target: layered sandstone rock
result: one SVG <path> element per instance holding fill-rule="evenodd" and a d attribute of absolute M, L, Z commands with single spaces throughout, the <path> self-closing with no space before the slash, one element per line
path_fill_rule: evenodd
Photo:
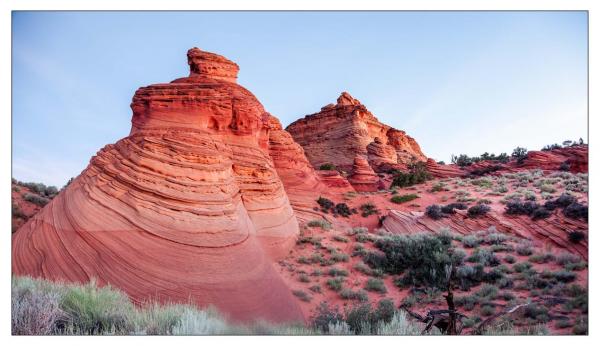
<path fill-rule="evenodd" d="M 269 115 L 269 154 L 273 160 L 274 166 L 280 178 L 289 197 L 296 214 L 301 216 L 307 214 L 312 215 L 315 201 L 318 197 L 320 192 L 326 189 L 326 185 L 322 183 L 320 177 L 306 158 L 303 148 L 294 141 L 290 134 L 283 129 L 278 119 Z M 307 216 L 306 218 L 315 216 Z"/>
<path fill-rule="evenodd" d="M 458 233 L 465 235 L 471 234 L 479 230 L 483 230 L 493 227 L 499 232 L 512 235 L 524 239 L 529 239 L 537 242 L 540 247 L 545 243 L 549 246 L 568 250 L 569 252 L 578 254 L 584 258 L 588 259 L 588 245 L 587 241 L 576 243 L 570 242 L 568 238 L 569 232 L 576 230 L 584 232 L 587 240 L 588 225 L 585 221 L 566 218 L 561 216 L 558 211 L 553 212 L 552 216 L 548 219 L 533 221 L 527 216 L 508 216 L 501 213 L 491 212 L 482 217 L 474 218 L 468 218 L 466 211 L 458 210 L 453 214 L 438 220 L 425 216 L 423 212 L 411 212 L 395 210 L 390 210 L 383 222 L 383 227 L 386 231 L 397 234 L 408 234 L 424 232 L 439 232 L 439 230 L 447 227 Z"/>
<path fill-rule="evenodd" d="M 529 169 L 533 169 L 537 168 L 545 170 L 557 170 L 561 169 L 561 165 L 565 164 L 568 170 L 575 173 L 588 173 L 588 145 L 577 145 L 577 146 L 555 149 L 547 151 L 530 151 L 523 163 L 520 167 Z"/>
<path fill-rule="evenodd" d="M 463 176 L 467 173 L 455 165 L 445 165 L 439 164 L 433 159 L 429 158 L 426 163 L 426 167 L 427 171 L 437 178 L 442 178 L 459 177 Z"/>
<path fill-rule="evenodd" d="M 275 321 L 304 319 L 296 301 L 272 266 L 272 261 L 285 255 L 293 245 L 298 231 L 297 222 L 268 150 L 270 118 L 256 98 L 247 90 L 236 84 L 237 65 L 223 57 L 194 48 L 187 52 L 191 76 L 166 83 L 141 88 L 135 93 L 131 106 L 133 113 L 131 132 L 129 136 L 100 150 L 83 172 L 47 206 L 14 234 L 12 245 L 12 269 L 14 274 L 85 283 L 94 276 L 100 284 L 110 284 L 124 290 L 135 301 L 155 300 L 177 302 L 193 302 L 201 306 L 214 305 L 233 319 L 244 320 L 260 318 Z"/>
<path fill-rule="evenodd" d="M 354 160 L 354 162 L 352 170 L 353 174 L 348 179 L 349 183 L 354 187 L 356 191 L 366 192 L 370 192 L 377 191 L 381 186 L 379 177 L 377 175 L 369 165 L 368 161 L 364 157 L 357 155 Z"/>
<path fill-rule="evenodd" d="M 331 104 L 322 108 L 320 112 L 307 116 L 289 125 L 286 129 L 293 137 L 295 141 L 303 147 L 307 157 L 313 166 L 317 168 L 323 164 L 330 163 L 347 172 L 351 172 L 356 154 L 367 157 L 370 165 L 374 171 L 379 172 L 385 171 L 392 167 L 400 168 L 404 167 L 413 160 L 422 161 L 427 160 L 415 140 L 403 132 L 381 123 L 364 105 L 344 91 L 337 100 L 335 105 Z"/>

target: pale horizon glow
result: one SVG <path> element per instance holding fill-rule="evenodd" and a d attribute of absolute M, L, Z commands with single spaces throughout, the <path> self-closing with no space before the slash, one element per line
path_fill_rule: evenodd
<path fill-rule="evenodd" d="M 167 82 L 188 74 L 185 52 L 193 46 L 225 56 L 240 65 L 239 83 L 255 94 L 267 111 L 279 118 L 284 126 L 333 102 L 342 91 L 347 91 L 362 102 L 382 122 L 401 130 L 415 138 L 428 157 L 449 162 L 451 154 L 510 153 L 516 145 L 537 151 L 547 144 L 582 138 L 587 142 L 588 17 L 585 11 L 557 12 L 532 12 L 13 12 L 12 91 L 12 176 L 18 180 L 39 182 L 60 187 L 83 170 L 99 149 L 128 135 L 131 116 L 129 105 L 136 88 L 150 84 Z"/>

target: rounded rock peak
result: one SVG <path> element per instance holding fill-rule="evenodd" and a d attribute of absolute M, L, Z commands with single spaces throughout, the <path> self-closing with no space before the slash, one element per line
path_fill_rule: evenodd
<path fill-rule="evenodd" d="M 348 92 L 344 91 L 340 95 L 337 100 L 337 105 L 360 105 L 360 101 L 351 96 Z"/>
<path fill-rule="evenodd" d="M 220 55 L 204 51 L 196 47 L 193 47 L 187 51 L 187 56 L 188 64 L 190 67 L 190 78 L 200 77 L 211 78 L 236 83 L 239 66 L 232 61 Z"/>

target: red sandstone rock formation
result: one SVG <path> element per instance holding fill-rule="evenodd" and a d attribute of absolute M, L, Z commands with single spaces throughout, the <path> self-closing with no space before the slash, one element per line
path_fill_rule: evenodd
<path fill-rule="evenodd" d="M 517 166 L 528 169 L 559 170 L 562 163 L 566 163 L 569 167 L 569 171 L 576 173 L 588 172 L 588 145 L 579 145 L 570 147 L 555 149 L 548 151 L 530 151 L 527 156 L 522 165 Z"/>
<path fill-rule="evenodd" d="M 426 167 L 427 171 L 437 178 L 461 177 L 467 173 L 455 165 L 445 165 L 439 164 L 433 159 L 429 158 L 426 163 Z"/>
<path fill-rule="evenodd" d="M 131 105 L 133 111 L 132 128 L 129 136 L 100 150 L 87 167 L 65 190 L 14 234 L 12 244 L 12 270 L 14 274 L 85 283 L 95 276 L 100 284 L 109 284 L 125 290 L 135 302 L 155 299 L 174 302 L 194 302 L 201 306 L 214 305 L 236 320 L 265 319 L 275 321 L 304 319 L 296 301 L 272 266 L 272 261 L 285 255 L 294 244 L 298 229 L 297 222 L 268 150 L 269 142 L 274 146 L 270 150 L 281 164 L 276 144 L 287 140 L 280 135 L 269 136 L 270 118 L 253 94 L 236 83 L 237 65 L 223 57 L 194 48 L 187 52 L 191 76 L 138 89 Z M 288 169 L 302 171 L 302 162 Z M 307 185 L 316 183 L 307 179 Z"/>
<path fill-rule="evenodd" d="M 383 188 L 379 178 L 377 175 L 369 165 L 368 161 L 364 157 L 357 155 L 354 160 L 354 162 L 352 170 L 353 174 L 349 177 L 348 181 L 352 184 L 356 191 L 366 192 L 370 192 L 377 191 L 380 187 Z"/>
<path fill-rule="evenodd" d="M 314 218 L 314 213 L 313 209 L 315 201 L 318 197 L 320 192 L 326 189 L 326 185 L 322 183 L 319 176 L 306 158 L 303 148 L 294 141 L 290 134 L 283 129 L 278 119 L 269 115 L 269 153 L 273 161 L 276 170 L 290 199 L 290 201 L 297 215 L 304 219 L 310 218 Z M 302 217 L 307 214 L 311 216 Z"/>
<path fill-rule="evenodd" d="M 481 230 L 485 230 L 492 226 L 502 233 L 509 234 L 525 239 L 530 239 L 543 244 L 547 243 L 552 246 L 565 249 L 570 252 L 578 254 L 587 260 L 588 256 L 588 241 L 573 243 L 568 240 L 568 233 L 574 230 L 584 231 L 587 240 L 588 226 L 586 221 L 575 220 L 558 216 L 559 211 L 555 211 L 553 216 L 548 219 L 533 221 L 528 216 L 508 216 L 492 212 L 483 217 L 475 218 L 470 218 L 466 215 L 466 211 L 456 210 L 456 214 L 437 220 L 424 216 L 424 212 L 407 212 L 395 210 L 391 210 L 383 221 L 383 228 L 390 232 L 398 234 L 407 234 L 423 232 L 437 232 L 441 229 L 447 227 L 458 233 L 465 235 Z"/>
<path fill-rule="evenodd" d="M 321 170 L 317 171 L 318 176 L 319 174 L 320 179 L 328 188 L 328 190 L 333 189 L 341 190 L 346 191 L 354 191 L 354 189 L 345 177 L 341 175 L 338 171 L 334 170 Z"/>
<path fill-rule="evenodd" d="M 350 172 L 353 166 L 354 156 L 359 155 L 367 156 L 372 169 L 377 172 L 383 172 L 391 167 L 402 168 L 412 160 L 426 161 L 426 159 L 415 140 L 403 132 L 381 123 L 366 107 L 347 93 L 343 92 L 338 99 L 335 105 L 331 104 L 322 108 L 320 112 L 305 117 L 289 125 L 286 129 L 304 149 L 307 157 L 313 166 L 317 168 L 322 164 L 331 163 L 344 170 Z"/>

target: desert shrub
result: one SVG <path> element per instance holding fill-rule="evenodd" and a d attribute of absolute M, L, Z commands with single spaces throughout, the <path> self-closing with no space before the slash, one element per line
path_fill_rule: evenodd
<path fill-rule="evenodd" d="M 335 204 L 330 200 L 326 198 L 322 197 L 319 197 L 317 201 L 317 203 L 321 206 L 322 210 L 327 211 L 332 208 L 333 208 Z"/>
<path fill-rule="evenodd" d="M 496 298 L 498 294 L 498 289 L 496 286 L 489 284 L 484 284 L 476 293 L 476 295 L 484 299 L 488 300 L 492 300 Z"/>
<path fill-rule="evenodd" d="M 332 290 L 338 292 L 341 290 L 344 282 L 344 279 L 339 277 L 333 277 L 335 278 L 328 279 L 326 282 L 327 286 Z"/>
<path fill-rule="evenodd" d="M 578 243 L 584 240 L 585 240 L 585 233 L 584 233 L 580 231 L 572 231 L 568 233 L 568 237 L 569 241 L 574 243 Z"/>
<path fill-rule="evenodd" d="M 548 184 L 542 184 L 539 188 L 540 192 L 551 193 L 555 193 L 556 191 L 556 190 L 552 185 Z"/>
<path fill-rule="evenodd" d="M 539 208 L 539 206 L 537 203 L 529 201 L 525 202 L 522 202 L 518 200 L 511 200 L 506 203 L 505 213 L 511 215 L 528 215 L 528 216 L 532 215 L 535 210 Z"/>
<path fill-rule="evenodd" d="M 41 207 L 45 206 L 50 200 L 47 198 L 33 194 L 27 193 L 26 192 L 23 196 L 24 200 L 25 200 L 34 204 Z"/>
<path fill-rule="evenodd" d="M 379 268 L 391 274 L 403 274 L 402 281 L 405 285 L 444 287 L 446 283 L 445 274 L 446 267 L 453 263 L 450 256 L 451 240 L 447 235 L 439 234 L 433 235 L 424 233 L 409 235 L 394 235 L 382 237 L 375 241 L 375 247 L 382 253 L 369 252 L 364 261 L 373 268 Z"/>
<path fill-rule="evenodd" d="M 560 196 L 554 200 L 547 201 L 544 205 L 545 208 L 552 211 L 558 208 L 565 208 L 572 204 L 572 203 L 576 203 L 576 198 L 573 196 L 565 193 Z"/>
<path fill-rule="evenodd" d="M 513 267 L 514 271 L 520 273 L 528 271 L 532 268 L 532 264 L 528 262 L 521 262 L 513 265 Z"/>
<path fill-rule="evenodd" d="M 538 207 L 533 211 L 531 215 L 533 220 L 545 219 L 551 216 L 551 211 L 543 207 Z"/>
<path fill-rule="evenodd" d="M 439 205 L 434 205 L 431 205 L 426 208 L 426 215 L 435 220 L 441 219 L 443 216 L 443 214 Z"/>
<path fill-rule="evenodd" d="M 388 299 L 382 299 L 378 304 L 376 308 L 372 310 L 370 304 L 366 303 L 353 306 L 345 311 L 345 320 L 352 331 L 356 334 L 375 334 L 402 335 L 411 334 L 416 336 L 419 332 L 419 328 L 408 322 L 406 314 L 402 311 L 396 312 L 392 301 Z"/>
<path fill-rule="evenodd" d="M 485 242 L 488 244 L 501 244 L 505 242 L 510 238 L 504 234 L 500 233 L 494 233 L 496 232 L 492 233 L 489 233 L 485 238 Z"/>
<path fill-rule="evenodd" d="M 329 269 L 328 274 L 331 276 L 348 276 L 348 272 L 347 270 L 334 267 Z"/>
<path fill-rule="evenodd" d="M 490 250 L 495 253 L 498 252 L 510 252 L 514 251 L 514 249 L 511 245 L 505 244 L 495 244 L 490 247 Z"/>
<path fill-rule="evenodd" d="M 391 202 L 398 204 L 405 203 L 414 200 L 414 199 L 419 198 L 419 196 L 415 194 L 408 194 L 404 195 L 398 195 L 394 196 L 391 198 Z"/>
<path fill-rule="evenodd" d="M 440 181 L 432 185 L 431 192 L 438 192 L 443 191 L 446 189 L 446 185 L 445 183 Z"/>
<path fill-rule="evenodd" d="M 344 217 L 347 217 L 351 215 L 352 213 L 350 209 L 346 203 L 339 203 L 335 205 L 335 206 L 332 210 L 332 211 L 334 214 L 338 214 Z"/>
<path fill-rule="evenodd" d="M 516 299 L 517 297 L 512 293 L 508 291 L 503 291 L 498 294 L 498 298 L 499 298 L 505 301 L 512 301 Z M 502 288 L 509 287 L 513 287 L 509 285 L 510 286 L 500 287 Z"/>
<path fill-rule="evenodd" d="M 555 257 L 555 262 L 561 265 L 565 265 L 571 263 L 577 263 L 581 261 L 581 257 L 577 255 L 569 253 L 570 252 L 562 252 Z"/>
<path fill-rule="evenodd" d="M 583 205 L 577 202 L 574 202 L 569 205 L 563 210 L 563 214 L 567 217 L 574 219 L 582 219 L 586 221 L 588 220 L 588 207 L 587 205 Z"/>
<path fill-rule="evenodd" d="M 11 213 L 12 217 L 17 218 L 19 218 L 27 220 L 27 215 L 25 215 L 21 209 L 17 204 L 13 203 L 12 204 L 12 208 Z"/>
<path fill-rule="evenodd" d="M 483 241 L 484 240 L 480 238 L 476 235 L 471 234 L 471 235 L 464 236 L 462 239 L 462 243 L 464 247 L 469 248 L 475 248 L 479 246 Z"/>
<path fill-rule="evenodd" d="M 310 279 L 307 274 L 300 274 L 298 278 L 299 281 L 302 282 L 306 283 L 310 282 Z"/>
<path fill-rule="evenodd" d="M 362 244 L 358 243 L 359 244 L 355 244 L 354 247 L 352 254 L 353 257 L 358 256 L 364 257 L 365 256 L 369 253 L 368 252 Z"/>
<path fill-rule="evenodd" d="M 183 310 L 180 316 L 179 322 L 173 327 L 172 334 L 175 335 L 219 335 L 231 333 L 230 331 L 230 327 L 222 316 L 214 309 L 198 310 L 192 307 L 188 307 Z M 265 333 L 260 331 L 256 331 L 260 333 Z"/>
<path fill-rule="evenodd" d="M 354 290 L 347 288 L 345 288 L 341 290 L 339 294 L 342 299 L 351 300 L 356 300 L 364 302 L 364 301 L 368 301 L 368 297 L 367 293 L 363 290 L 353 291 Z"/>
<path fill-rule="evenodd" d="M 504 257 L 504 261 L 507 263 L 512 264 L 516 262 L 516 258 L 514 256 L 508 255 Z"/>
<path fill-rule="evenodd" d="M 379 214 L 379 211 L 373 203 L 369 202 L 362 204 L 360 207 L 361 212 L 362 210 L 362 214 L 360 214 L 364 217 L 367 217 L 374 214 Z"/>
<path fill-rule="evenodd" d="M 44 289 L 39 281 L 28 278 L 13 278 L 11 297 L 11 327 L 12 335 L 47 335 L 55 333 L 57 321 L 64 318 L 64 314 L 60 308 L 60 301 L 61 297 L 60 293 L 55 290 L 49 289 Z"/>
<path fill-rule="evenodd" d="M 483 280 L 485 282 L 500 285 L 501 282 L 506 285 L 512 285 L 512 282 L 506 280 L 507 278 L 504 271 L 498 268 L 493 268 L 493 269 L 489 271 L 484 273 Z M 505 288 L 507 287 L 503 287 L 501 288 Z"/>
<path fill-rule="evenodd" d="M 474 218 L 483 215 L 487 214 L 491 209 L 489 206 L 483 204 L 479 204 L 469 208 L 467 212 L 469 217 Z"/>
<path fill-rule="evenodd" d="M 490 188 L 493 186 L 493 182 L 491 179 L 484 177 L 480 178 L 471 180 L 471 184 L 481 187 Z"/>
<path fill-rule="evenodd" d="M 61 308 L 68 316 L 66 324 L 76 334 L 100 334 L 108 332 L 123 332 L 129 329 L 131 321 L 128 317 L 132 311 L 133 307 L 127 296 L 120 291 L 112 289 L 110 286 L 96 287 L 95 280 L 83 286 L 72 286 L 64 296 L 61 302 Z"/>
<path fill-rule="evenodd" d="M 584 269 L 587 267 L 587 263 L 583 261 L 579 261 L 581 262 L 572 263 L 568 263 L 564 265 L 565 270 L 572 271 L 579 271 Z"/>
<path fill-rule="evenodd" d="M 493 253 L 486 249 L 477 248 L 466 260 L 468 262 L 475 263 L 479 263 L 485 266 L 495 266 L 499 265 L 500 261 Z"/>
<path fill-rule="evenodd" d="M 491 165 L 493 166 L 488 166 L 472 170 L 470 173 L 471 176 L 481 176 L 486 175 L 499 170 L 503 167 L 499 165 Z"/>
<path fill-rule="evenodd" d="M 349 261 L 349 257 L 347 254 L 339 252 L 335 252 L 333 253 L 332 253 L 330 258 L 335 262 L 347 262 Z"/>
<path fill-rule="evenodd" d="M 531 255 L 528 260 L 533 263 L 547 263 L 552 261 L 556 258 L 550 253 L 540 253 L 532 255 Z"/>
<path fill-rule="evenodd" d="M 363 262 L 357 262 L 354 266 L 353 268 L 357 271 L 362 273 L 366 275 L 371 275 L 372 273 L 372 269 L 367 265 Z"/>
<path fill-rule="evenodd" d="M 312 220 L 307 223 L 307 226 L 310 227 L 318 227 L 324 230 L 330 230 L 332 226 L 331 225 L 330 223 L 325 220 L 320 219 L 318 220 Z"/>
<path fill-rule="evenodd" d="M 336 166 L 330 163 L 327 163 L 320 165 L 319 170 L 336 170 Z"/>
<path fill-rule="evenodd" d="M 373 312 L 372 320 L 377 321 L 377 322 L 381 321 L 385 323 L 389 323 L 393 318 L 396 311 L 394 304 L 392 299 L 387 298 L 379 301 L 376 308 Z"/>
<path fill-rule="evenodd" d="M 461 289 L 464 290 L 468 290 L 472 287 L 477 285 L 483 281 L 485 274 L 483 265 L 479 264 L 473 266 L 463 265 L 457 267 L 455 276 Z"/>
<path fill-rule="evenodd" d="M 468 311 L 470 311 L 479 303 L 479 299 L 477 296 L 473 295 L 466 295 L 462 296 L 457 296 L 454 301 L 456 305 L 456 306 L 461 307 Z"/>
<path fill-rule="evenodd" d="M 352 307 L 345 312 L 345 321 L 350 327 L 353 332 L 357 334 L 367 334 L 371 332 L 371 308 L 370 304 L 366 303 L 365 304 L 357 305 Z"/>
<path fill-rule="evenodd" d="M 312 300 L 312 296 L 306 292 L 302 290 L 293 290 L 292 293 L 301 300 L 306 302 L 310 302 Z"/>
<path fill-rule="evenodd" d="M 320 285 L 312 285 L 314 286 L 310 286 L 309 289 L 310 290 L 316 293 L 320 293 L 322 292 L 321 287 Z"/>
<path fill-rule="evenodd" d="M 528 241 L 521 241 L 516 247 L 516 251 L 518 255 L 524 256 L 528 256 L 532 254 L 533 254 L 532 243 Z"/>
<path fill-rule="evenodd" d="M 392 188 L 397 186 L 400 187 L 408 187 L 416 184 L 420 184 L 430 179 L 431 179 L 431 174 L 427 172 L 425 164 L 422 162 L 417 162 L 409 165 L 409 173 L 397 172 L 394 177 L 391 186 Z"/>
<path fill-rule="evenodd" d="M 530 318 L 537 321 L 538 322 L 545 322 L 549 321 L 548 309 L 545 307 L 537 303 L 534 303 L 529 305 L 525 306 L 524 311 L 524 316 L 528 318 Z"/>
<path fill-rule="evenodd" d="M 365 289 L 369 291 L 373 291 L 381 293 L 385 293 L 388 291 L 387 290 L 383 281 L 383 280 L 375 278 L 369 278 L 366 283 L 365 285 Z"/>
<path fill-rule="evenodd" d="M 481 315 L 487 317 L 492 315 L 496 312 L 496 308 L 494 306 L 488 305 L 486 305 L 482 307 L 480 311 Z"/>
<path fill-rule="evenodd" d="M 346 238 L 339 235 L 335 235 L 334 237 L 333 235 L 333 240 L 340 242 L 347 243 L 349 240 Z"/>
<path fill-rule="evenodd" d="M 311 323 L 312 327 L 322 332 L 327 333 L 330 331 L 330 325 L 334 325 L 339 323 L 344 322 L 344 317 L 339 311 L 337 307 L 330 307 L 326 302 L 322 302 L 317 306 L 315 314 L 311 319 Z"/>
<path fill-rule="evenodd" d="M 447 205 L 442 207 L 441 208 L 441 212 L 447 214 L 451 214 L 455 213 L 455 210 L 453 209 L 465 210 L 469 207 L 466 204 L 462 203 L 451 203 Z"/>
<path fill-rule="evenodd" d="M 526 158 L 527 158 L 527 154 L 528 152 L 526 148 L 518 147 L 514 149 L 511 155 L 511 157 L 515 159 L 519 164 L 523 163 Z"/>
<path fill-rule="evenodd" d="M 569 283 L 574 281 L 577 277 L 577 275 L 571 271 L 563 270 L 553 273 L 553 276 L 557 281 L 565 283 Z"/>

